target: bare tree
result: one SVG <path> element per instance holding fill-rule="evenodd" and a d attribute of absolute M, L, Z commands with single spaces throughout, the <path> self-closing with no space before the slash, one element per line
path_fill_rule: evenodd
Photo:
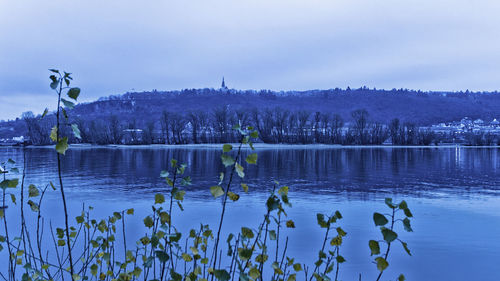
<path fill-rule="evenodd" d="M 189 122 L 191 126 L 191 130 L 192 138 L 193 143 L 199 143 L 198 133 L 200 129 L 200 118 L 199 114 L 195 112 L 190 112 L 187 117 Z"/>
<path fill-rule="evenodd" d="M 290 112 L 279 107 L 276 107 L 274 111 L 274 126 L 276 130 L 277 134 L 277 143 L 281 143 L 285 142 L 285 136 L 287 133 L 287 120 L 289 116 Z"/>
<path fill-rule="evenodd" d="M 360 144 L 365 144 L 367 143 L 366 134 L 365 130 L 366 130 L 368 123 L 368 112 L 364 109 L 357 109 L 359 110 L 352 111 L 351 113 L 352 119 L 353 117 L 354 124 L 353 128 L 356 134 L 357 138 L 357 143 Z"/>
<path fill-rule="evenodd" d="M 331 128 L 331 135 L 332 143 L 339 144 L 343 143 L 342 142 L 342 129 L 344 125 L 344 122 L 341 116 L 337 114 L 332 115 Z"/>
<path fill-rule="evenodd" d="M 393 119 L 392 119 L 389 125 L 389 129 L 391 140 L 393 145 L 397 145 L 402 144 L 402 133 L 400 124 L 400 120 L 397 118 Z"/>
<path fill-rule="evenodd" d="M 213 110 L 214 126 L 215 131 L 217 134 L 218 138 L 218 142 L 225 142 L 227 141 L 228 121 L 229 117 L 228 110 L 228 106 L 224 106 L 216 108 Z"/>
<path fill-rule="evenodd" d="M 110 135 L 110 139 L 111 143 L 116 144 L 122 143 L 121 142 L 121 141 L 123 134 L 123 129 L 120 123 L 119 117 L 115 115 L 111 115 L 109 119 L 109 124 L 108 126 Z"/>
<path fill-rule="evenodd" d="M 170 115 L 170 117 L 169 122 L 172 133 L 172 138 L 174 143 L 176 144 L 180 144 L 184 143 L 183 132 L 187 123 L 187 121 L 182 115 L 175 113 L 174 113 Z"/>
<path fill-rule="evenodd" d="M 143 144 L 150 144 L 154 143 L 154 130 L 155 126 L 154 122 L 150 121 L 151 122 L 148 122 L 144 128 L 143 132 L 142 141 Z"/>
<path fill-rule="evenodd" d="M 301 143 L 307 143 L 309 134 L 308 132 L 310 128 L 308 128 L 307 124 L 309 120 L 310 112 L 303 110 L 302 110 L 298 112 L 298 127 L 299 139 Z"/>
<path fill-rule="evenodd" d="M 170 144 L 170 121 L 169 123 L 170 117 L 170 113 L 164 110 L 161 115 L 160 122 L 161 129 L 162 133 L 162 137 L 164 141 L 164 143 L 169 144 Z"/>

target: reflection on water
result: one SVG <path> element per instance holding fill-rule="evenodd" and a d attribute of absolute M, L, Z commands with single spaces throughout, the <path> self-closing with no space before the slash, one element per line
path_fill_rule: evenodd
<path fill-rule="evenodd" d="M 348 198 L 357 199 L 386 193 L 401 194 L 409 194 L 419 197 L 434 197 L 445 192 L 449 196 L 465 196 L 498 193 L 500 186 L 500 178 L 496 175 L 500 167 L 499 149 L 448 148 L 334 148 L 332 149 L 259 149 L 259 166 L 245 167 L 248 180 L 258 192 L 267 189 L 274 179 L 289 185 L 293 191 L 316 194 L 341 193 Z M 201 196 L 206 193 L 206 186 L 216 183 L 219 172 L 224 170 L 220 162 L 220 150 L 203 148 L 147 149 L 97 148 L 79 148 L 70 150 L 64 158 L 63 173 L 69 190 L 100 197 L 99 192 L 113 192 L 120 191 L 119 196 L 127 197 L 154 192 L 164 187 L 163 182 L 158 176 L 161 170 L 166 168 L 171 157 L 188 164 L 188 173 L 193 179 L 194 184 L 190 189 L 201 192 L 195 195 Z M 30 179 L 43 183 L 55 178 L 56 157 L 50 148 L 29 148 L 27 152 L 27 167 Z M 0 150 L 1 158 L 11 157 L 22 161 L 20 149 L 4 148 Z"/>
<path fill-rule="evenodd" d="M 321 234 L 315 224 L 315 212 L 331 213 L 335 208 L 341 210 L 345 218 L 343 226 L 349 233 L 346 246 L 347 263 L 341 275 L 343 280 L 357 280 L 358 273 L 373 272 L 375 268 L 370 262 L 367 241 L 379 236 L 371 221 L 371 212 L 384 210 L 383 198 L 389 196 L 408 201 L 415 216 L 414 225 L 415 233 L 405 236 L 414 254 L 411 258 L 405 256 L 400 249 L 395 249 L 388 277 L 393 279 L 403 272 L 411 280 L 500 280 L 500 273 L 495 269 L 500 258 L 500 176 L 499 148 L 329 148 L 325 147 L 293 148 L 258 148 L 258 166 L 245 165 L 246 181 L 252 192 L 231 205 L 228 214 L 228 226 L 238 229 L 242 214 L 252 222 L 258 221 L 264 210 L 253 209 L 254 213 L 248 213 L 248 207 L 263 206 L 263 201 L 274 180 L 290 187 L 293 207 L 288 214 L 296 220 L 297 228 L 291 235 L 291 241 L 303 241 L 290 246 L 290 252 L 305 259 L 313 259 L 318 253 L 310 250 L 309 241 L 321 241 Z M 108 211 L 124 207 L 123 202 L 144 212 L 148 210 L 153 194 L 166 188 L 165 182 L 159 177 L 160 171 L 166 168 L 171 157 L 188 164 L 187 174 L 192 177 L 193 185 L 188 187 L 183 224 L 189 225 L 213 220 L 220 207 L 220 201 L 211 198 L 207 188 L 217 183 L 219 173 L 225 169 L 220 163 L 220 149 L 206 148 L 87 148 L 70 148 L 63 161 L 63 177 L 70 202 L 78 206 L 83 202 L 97 206 L 97 210 Z M 56 156 L 52 148 L 26 148 L 27 184 L 33 183 L 40 186 L 52 181 L 56 182 Z M 22 165 L 22 149 L 2 147 L 0 151 L 0 160 L 12 158 Z M 48 200 L 58 203 L 58 192 L 47 195 Z"/>

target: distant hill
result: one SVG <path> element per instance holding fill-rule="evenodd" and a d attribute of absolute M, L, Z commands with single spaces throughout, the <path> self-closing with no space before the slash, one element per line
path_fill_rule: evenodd
<path fill-rule="evenodd" d="M 274 111 L 278 108 L 292 112 L 300 111 L 310 113 L 311 123 L 315 112 L 327 114 L 338 114 L 346 125 L 352 121 L 351 112 L 358 109 L 365 109 L 368 113 L 368 121 L 387 124 L 394 118 L 420 126 L 459 120 L 466 116 L 475 119 L 480 118 L 488 122 L 495 118 L 500 118 L 500 92 L 426 92 L 401 89 L 385 90 L 368 89 L 364 87 L 357 89 L 339 89 L 280 92 L 265 90 L 193 89 L 187 89 L 179 91 L 159 91 L 126 93 L 122 95 L 105 97 L 93 102 L 78 104 L 70 114 L 73 118 L 89 122 L 93 120 L 108 120 L 113 116 L 122 124 L 132 124 L 136 128 L 142 128 L 154 122 L 154 128 L 159 130 L 161 114 L 165 112 L 186 116 L 191 112 L 204 113 L 206 118 L 213 119 L 215 110 L 224 107 L 230 112 L 244 111 L 253 112 L 257 109 L 261 112 L 268 110 Z M 24 121 L 20 120 L 0 123 L 0 139 L 26 134 L 27 128 Z M 131 125 L 122 125 L 127 128 Z"/>
<path fill-rule="evenodd" d="M 185 113 L 192 111 L 203 111 L 209 113 L 218 107 L 228 105 L 230 110 L 245 109 L 272 109 L 278 107 L 292 111 L 306 110 L 312 113 L 316 111 L 339 114 L 347 123 L 351 117 L 351 111 L 358 109 L 367 109 L 370 120 L 387 123 L 394 118 L 423 125 L 459 120 L 466 116 L 474 119 L 479 118 L 486 120 L 500 117 L 500 93 L 494 92 L 479 93 L 463 92 L 425 92 L 405 90 L 378 90 L 362 88 L 358 89 L 339 89 L 279 92 L 266 90 L 258 91 L 221 90 L 207 89 L 188 89 L 180 91 L 127 93 L 119 96 L 111 96 L 94 102 L 78 105 L 73 112 L 89 119 L 112 115 L 117 115 L 126 119 L 135 118 L 143 120 L 154 120 L 165 110 L 170 112 Z"/>

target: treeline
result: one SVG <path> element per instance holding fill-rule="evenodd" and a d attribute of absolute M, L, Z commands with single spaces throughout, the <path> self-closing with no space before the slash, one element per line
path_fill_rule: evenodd
<path fill-rule="evenodd" d="M 339 114 L 327 112 L 312 112 L 305 110 L 294 111 L 277 107 L 272 109 L 230 110 L 228 106 L 221 106 L 209 111 L 199 111 L 182 114 L 175 112 L 164 111 L 157 117 L 144 120 L 132 116 L 128 119 L 115 115 L 89 120 L 79 117 L 68 122 L 77 124 L 79 128 L 81 139 L 72 139 L 72 143 L 111 144 L 181 144 L 216 143 L 239 142 L 238 136 L 235 131 L 231 129 L 233 124 L 240 124 L 244 126 L 253 126 L 259 131 L 260 141 L 273 144 L 330 144 L 353 145 L 380 145 L 387 141 L 395 145 L 429 145 L 441 142 L 456 142 L 457 136 L 450 135 L 438 135 L 428 129 L 422 129 L 415 124 L 394 119 L 388 124 L 372 121 L 367 110 L 361 109 L 352 111 L 348 120 L 344 120 Z M 23 117 L 27 127 L 27 135 L 31 143 L 37 145 L 50 144 L 50 139 L 47 133 L 55 123 L 55 116 L 37 117 L 26 113 Z M 473 145 L 492 144 L 495 140 L 495 136 L 473 134 L 467 139 Z M 68 124 L 61 130 L 72 130 Z"/>

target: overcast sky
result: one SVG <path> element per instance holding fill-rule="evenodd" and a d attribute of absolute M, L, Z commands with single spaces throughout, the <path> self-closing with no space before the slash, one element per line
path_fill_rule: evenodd
<path fill-rule="evenodd" d="M 0 0 L 0 119 L 13 119 L 28 109 L 40 114 L 46 106 L 54 110 L 55 96 L 49 89 L 48 68 L 58 68 L 74 73 L 74 84 L 82 88 L 82 100 L 88 101 L 112 94 L 153 89 L 164 90 L 190 88 L 219 87 L 223 75 L 230 88 L 245 89 L 301 90 L 346 87 L 406 88 L 428 90 L 500 90 L 500 0 L 302 0 L 148 0 L 144 1 L 108 0 L 17 0 Z"/>

